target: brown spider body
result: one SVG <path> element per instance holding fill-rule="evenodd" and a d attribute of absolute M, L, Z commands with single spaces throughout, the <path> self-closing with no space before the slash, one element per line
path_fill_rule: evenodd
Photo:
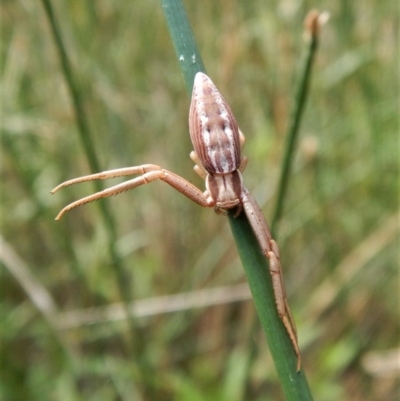
<path fill-rule="evenodd" d="M 260 246 L 262 253 L 269 259 L 270 271 L 278 313 L 288 333 L 298 358 L 297 371 L 301 366 L 300 351 L 298 345 L 295 325 L 287 302 L 280 261 L 279 249 L 272 237 L 267 223 L 257 203 L 244 185 L 242 174 L 248 159 L 241 154 L 244 145 L 245 139 L 228 104 L 209 77 L 200 71 L 195 78 L 189 116 L 189 124 L 190 134 L 194 149 L 190 156 L 196 164 L 194 169 L 205 181 L 206 191 L 204 192 L 180 176 L 156 165 L 150 164 L 107 171 L 70 180 L 63 183 L 53 189 L 52 193 L 63 187 L 78 183 L 87 181 L 140 174 L 140 176 L 81 199 L 70 204 L 61 210 L 55 220 L 60 219 L 64 213 L 74 208 L 98 199 L 111 196 L 159 179 L 165 182 L 193 201 L 204 207 L 213 207 L 217 213 L 226 214 L 229 209 L 236 208 L 235 215 L 245 212 L 251 226 Z"/>

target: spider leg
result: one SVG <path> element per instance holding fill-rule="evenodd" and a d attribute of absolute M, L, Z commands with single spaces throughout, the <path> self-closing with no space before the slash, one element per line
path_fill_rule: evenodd
<path fill-rule="evenodd" d="M 208 195 L 186 180 L 178 175 L 154 165 L 144 165 L 142 166 L 132 167 L 124 169 L 112 170 L 79 178 L 65 182 L 54 189 L 52 193 L 63 187 L 77 183 L 97 179 L 103 179 L 134 174 L 143 173 L 138 177 L 93 194 L 71 203 L 62 209 L 57 216 L 55 220 L 59 220 L 65 212 L 90 202 L 103 198 L 112 196 L 159 179 L 165 182 L 193 201 L 204 207 L 212 207 L 215 203 Z"/>
<path fill-rule="evenodd" d="M 143 165 L 124 168 L 109 170 L 94 174 L 84 176 L 69 180 L 62 183 L 54 188 L 50 193 L 53 194 L 62 188 L 78 183 L 90 181 L 95 180 L 102 180 L 112 178 L 132 175 L 139 174 L 143 174 L 148 172 L 153 171 L 161 170 L 161 167 L 156 165 L 150 164 Z"/>
<path fill-rule="evenodd" d="M 205 180 L 208 174 L 208 172 L 207 172 L 202 164 L 200 159 L 195 151 L 192 151 L 190 154 L 190 158 L 194 161 L 196 165 L 194 167 L 195 172 L 202 178 Z"/>
<path fill-rule="evenodd" d="M 301 370 L 301 359 L 300 350 L 298 345 L 296 327 L 287 301 L 281 266 L 279 249 L 275 241 L 272 239 L 270 230 L 264 216 L 261 211 L 257 203 L 247 189 L 243 189 L 245 194 L 242 200 L 244 210 L 255 235 L 261 248 L 262 252 L 269 260 L 269 268 L 272 280 L 275 300 L 279 317 L 282 321 L 288 334 L 297 357 L 297 371 Z"/>

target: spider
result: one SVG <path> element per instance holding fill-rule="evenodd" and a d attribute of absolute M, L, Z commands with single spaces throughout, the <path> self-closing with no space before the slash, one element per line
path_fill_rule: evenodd
<path fill-rule="evenodd" d="M 242 174 L 248 159 L 242 155 L 245 138 L 240 130 L 230 107 L 210 78 L 202 72 L 198 72 L 195 76 L 189 116 L 189 126 L 191 139 L 194 149 L 189 155 L 196 164 L 194 168 L 197 174 L 204 179 L 206 188 L 204 192 L 182 177 L 157 165 L 149 164 L 106 171 L 69 180 L 52 189 L 53 194 L 61 188 L 74 184 L 93 180 L 135 175 L 140 176 L 83 198 L 72 203 L 63 208 L 56 217 L 58 221 L 65 212 L 77 207 L 104 197 L 109 197 L 156 180 L 162 180 L 202 207 L 213 207 L 218 214 L 227 214 L 228 209 L 235 209 L 235 217 L 244 211 L 260 246 L 263 254 L 268 258 L 278 314 L 286 329 L 297 357 L 297 372 L 302 365 L 295 324 L 287 300 L 281 268 L 279 249 L 272 237 L 267 223 L 256 201 L 244 185 Z"/>

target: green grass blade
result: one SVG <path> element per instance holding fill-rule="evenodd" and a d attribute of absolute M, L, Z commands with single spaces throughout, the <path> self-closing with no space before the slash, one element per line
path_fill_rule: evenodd
<path fill-rule="evenodd" d="M 175 50 L 185 81 L 188 92 L 191 94 L 193 86 L 194 78 L 197 72 L 206 72 L 205 68 L 192 31 L 187 15 L 181 0 L 160 0 L 164 13 Z"/>
<path fill-rule="evenodd" d="M 258 314 L 260 318 L 276 367 L 284 393 L 288 401 L 301 400 L 313 400 L 311 395 L 306 378 L 303 372 L 296 373 L 296 358 L 286 331 L 277 314 L 271 281 L 266 258 L 263 257 L 255 237 L 244 213 L 235 219 L 230 212 L 229 219 L 231 227 L 249 282 Z M 204 71 L 204 67 L 197 49 L 186 13 L 181 0 L 160 0 L 162 5 L 178 59 L 180 60 L 182 69 L 189 92 L 191 92 L 195 72 Z"/>
<path fill-rule="evenodd" d="M 94 144 L 89 127 L 80 92 L 78 86 L 74 77 L 72 67 L 62 37 L 52 5 L 50 0 L 41 0 L 46 13 L 59 57 L 64 77 L 72 100 L 72 104 L 79 135 L 84 151 L 92 172 L 97 172 L 101 171 L 100 164 L 97 157 Z M 128 305 L 132 298 L 130 282 L 126 278 L 125 270 L 121 258 L 117 251 L 116 246 L 117 236 L 114 221 L 106 202 L 101 200 L 98 202 L 108 237 L 108 247 L 112 266 L 120 293 L 126 307 L 126 312 L 129 317 L 130 314 Z M 93 181 L 96 191 L 102 191 L 102 186 L 99 181 Z M 133 342 L 134 334 L 133 319 L 129 319 L 130 328 Z"/>
<path fill-rule="evenodd" d="M 284 201 L 288 186 L 290 172 L 295 150 L 302 116 L 305 108 L 311 76 L 313 63 L 318 45 L 318 13 L 312 10 L 308 15 L 308 19 L 314 18 L 316 20 L 310 22 L 315 24 L 313 32 L 306 31 L 307 39 L 307 47 L 304 59 L 301 63 L 298 83 L 295 94 L 295 100 L 290 118 L 288 132 L 286 137 L 286 141 L 282 168 L 278 186 L 276 204 L 271 223 L 271 231 L 274 238 L 276 236 L 277 226 L 283 214 Z"/>

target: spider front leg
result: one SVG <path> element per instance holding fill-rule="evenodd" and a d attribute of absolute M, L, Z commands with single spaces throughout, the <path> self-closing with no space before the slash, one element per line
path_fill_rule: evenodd
<path fill-rule="evenodd" d="M 55 220 L 59 220 L 65 212 L 69 211 L 74 208 L 99 199 L 112 196 L 159 179 L 165 182 L 199 205 L 205 207 L 212 207 L 216 204 L 208 195 L 182 177 L 157 165 L 147 164 L 139 166 L 118 169 L 106 171 L 99 173 L 85 176 L 70 180 L 63 183 L 54 188 L 51 192 L 53 194 L 61 188 L 78 183 L 95 180 L 112 178 L 137 174 L 142 174 L 138 177 L 133 179 L 88 196 L 69 204 L 60 211 Z"/>
<path fill-rule="evenodd" d="M 257 203 L 248 190 L 244 187 L 244 195 L 242 199 L 243 207 L 247 217 L 263 253 L 269 260 L 269 266 L 278 314 L 284 325 L 292 344 L 297 357 L 297 371 L 301 370 L 301 356 L 298 344 L 296 326 L 287 301 L 280 260 L 280 254 L 278 246 L 272 238 L 270 230 L 266 221 Z"/>

